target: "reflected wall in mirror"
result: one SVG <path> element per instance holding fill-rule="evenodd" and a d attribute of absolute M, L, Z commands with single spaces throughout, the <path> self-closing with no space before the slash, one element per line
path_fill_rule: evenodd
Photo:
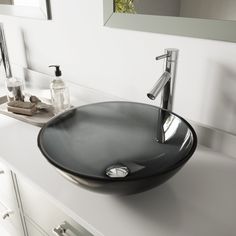
<path fill-rule="evenodd" d="M 51 19 L 51 15 L 50 0 L 0 0 L 0 14 L 13 16 L 24 17 L 39 19 Z"/>
<path fill-rule="evenodd" d="M 115 11 L 121 13 L 131 13 L 151 15 L 170 16 L 182 17 L 197 18 L 207 19 L 228 20 L 236 20 L 236 0 L 223 0 L 225 1 L 219 0 L 186 0 L 115 0 Z"/>
<path fill-rule="evenodd" d="M 103 0 L 104 4 L 104 25 L 111 27 L 142 31 L 176 35 L 226 41 L 236 42 L 236 0 L 175 0 Z"/>

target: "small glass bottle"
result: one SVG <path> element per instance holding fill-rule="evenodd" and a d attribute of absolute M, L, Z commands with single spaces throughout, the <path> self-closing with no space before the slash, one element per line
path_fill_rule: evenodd
<path fill-rule="evenodd" d="M 58 114 L 70 108 L 70 103 L 69 90 L 65 83 L 62 79 L 61 75 L 62 75 L 59 65 L 51 65 L 48 67 L 54 67 L 56 68 L 55 73 L 56 78 L 52 80 L 50 84 L 50 88 L 52 104 L 54 112 L 54 114 Z"/>
<path fill-rule="evenodd" d="M 12 101 L 24 101 L 24 93 L 23 95 L 24 88 L 24 84 L 23 80 L 19 79 L 20 78 L 11 77 L 6 79 L 7 97 L 9 102 Z"/>

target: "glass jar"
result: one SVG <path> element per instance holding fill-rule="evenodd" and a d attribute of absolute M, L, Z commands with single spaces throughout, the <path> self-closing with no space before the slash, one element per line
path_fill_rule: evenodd
<path fill-rule="evenodd" d="M 6 81 L 7 97 L 9 102 L 12 101 L 24 101 L 24 92 L 23 94 L 24 88 L 24 83 L 22 79 L 11 77 L 13 78 L 7 78 Z"/>

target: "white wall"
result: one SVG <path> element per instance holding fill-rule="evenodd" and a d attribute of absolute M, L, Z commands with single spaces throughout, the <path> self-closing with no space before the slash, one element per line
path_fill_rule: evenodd
<path fill-rule="evenodd" d="M 163 52 L 164 48 L 169 47 L 179 48 L 180 52 L 176 87 L 175 106 L 174 111 L 186 118 L 232 132 L 236 132 L 236 63 L 235 59 L 236 51 L 236 44 L 231 43 L 147 33 L 121 30 L 103 27 L 103 0 L 51 0 L 53 15 L 53 21 L 46 21 L 28 20 L 4 16 L 0 18 L 5 24 L 10 57 L 14 64 L 27 65 L 32 69 L 46 73 L 51 73 L 47 66 L 52 63 L 57 63 L 61 64 L 65 78 L 74 82 L 106 91 L 118 96 L 137 101 L 151 103 L 145 95 L 161 74 L 163 66 L 161 62 L 156 62 L 154 58 Z M 28 62 L 26 62 L 19 29 L 22 29 L 25 42 L 26 56 Z"/>

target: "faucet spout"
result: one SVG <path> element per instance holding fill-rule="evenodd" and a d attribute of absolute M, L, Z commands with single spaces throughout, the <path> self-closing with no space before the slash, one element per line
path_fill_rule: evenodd
<path fill-rule="evenodd" d="M 148 98 L 152 99 L 150 100 L 155 100 L 158 95 L 162 90 L 167 83 L 171 78 L 171 74 L 169 72 L 165 71 L 158 80 L 155 84 L 151 91 L 147 94 Z"/>
<path fill-rule="evenodd" d="M 156 83 L 153 88 L 147 95 L 149 99 L 153 100 L 157 97 L 160 92 L 162 92 L 161 103 L 160 107 L 167 110 L 172 111 L 173 104 L 174 86 L 175 79 L 176 75 L 176 71 L 178 56 L 178 49 L 171 48 L 167 48 L 166 50 L 165 48 L 165 54 L 164 54 L 155 58 L 158 60 L 164 59 L 164 65 L 165 67 L 164 72 L 161 77 L 160 77 Z"/>

